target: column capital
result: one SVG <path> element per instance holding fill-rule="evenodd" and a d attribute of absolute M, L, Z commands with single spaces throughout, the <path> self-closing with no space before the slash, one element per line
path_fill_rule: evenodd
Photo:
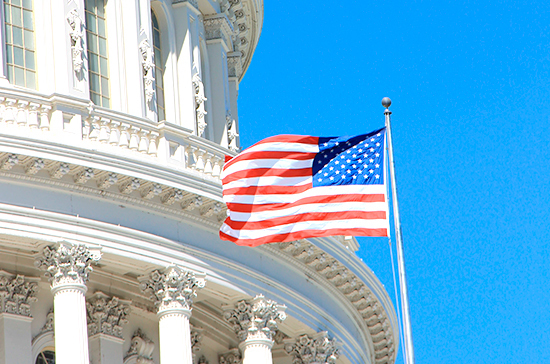
<path fill-rule="evenodd" d="M 205 273 L 195 273 L 173 265 L 166 268 L 162 274 L 159 270 L 155 270 L 148 275 L 144 276 L 138 278 L 141 290 L 149 295 L 156 305 L 159 315 L 163 315 L 173 313 L 183 313 L 190 317 L 193 300 L 197 295 L 196 290 L 205 287 Z"/>
<path fill-rule="evenodd" d="M 295 339 L 285 339 L 284 342 L 285 351 L 289 354 L 293 356 L 293 364 L 335 364 L 339 355 L 336 340 L 334 339 L 329 339 L 327 331 L 322 331 L 311 337 L 307 335 L 302 335 Z"/>
<path fill-rule="evenodd" d="M 131 357 L 136 356 L 136 363 L 147 364 L 154 364 L 153 359 L 153 353 L 155 346 L 154 342 L 145 335 L 139 327 L 134 333 L 132 338 L 130 347 L 124 358 L 125 360 Z"/>
<path fill-rule="evenodd" d="M 94 293 L 91 297 L 86 300 L 88 335 L 103 334 L 120 338 L 122 338 L 122 326 L 128 322 L 127 317 L 130 312 L 130 301 L 108 296 L 102 292 L 99 291 Z"/>
<path fill-rule="evenodd" d="M 32 317 L 30 310 L 30 304 L 37 301 L 36 294 L 38 290 L 38 278 L 30 278 L 23 275 L 16 275 L 0 270 L 0 313 L 5 313 L 19 315 L 27 317 Z"/>
<path fill-rule="evenodd" d="M 52 290 L 56 291 L 65 287 L 69 287 L 84 291 L 86 290 L 85 285 L 88 279 L 89 275 L 93 270 L 91 264 L 99 261 L 101 257 L 100 249 L 88 249 L 85 245 L 69 243 L 64 241 L 45 247 L 40 257 L 35 260 L 35 266 L 40 269 L 45 271 L 45 275 L 50 282 Z"/>
<path fill-rule="evenodd" d="M 224 316 L 225 320 L 232 324 L 234 330 L 241 341 L 258 340 L 265 340 L 272 341 L 275 333 L 278 327 L 278 322 L 283 321 L 286 317 L 286 306 L 278 304 L 274 301 L 268 300 L 262 295 L 258 295 L 251 301 L 242 300 L 232 307 L 224 307 Z"/>
<path fill-rule="evenodd" d="M 242 364 L 242 356 L 239 349 L 237 348 L 233 348 L 227 352 L 219 355 L 219 364 Z"/>

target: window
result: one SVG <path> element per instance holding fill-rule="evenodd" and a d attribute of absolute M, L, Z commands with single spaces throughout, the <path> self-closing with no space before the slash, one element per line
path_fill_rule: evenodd
<path fill-rule="evenodd" d="M 85 0 L 86 26 L 88 55 L 89 61 L 89 73 L 90 97 L 94 104 L 105 107 L 110 107 L 110 100 L 109 79 L 106 30 L 105 11 L 105 0 Z"/>
<path fill-rule="evenodd" d="M 40 353 L 37 358 L 35 364 L 55 364 L 55 352 L 51 350 L 46 349 L 41 352 Z"/>
<path fill-rule="evenodd" d="M 161 49 L 161 35 L 159 26 L 157 18 L 154 12 L 152 10 L 151 15 L 153 26 L 153 45 L 154 51 L 155 73 L 156 92 L 157 100 L 157 109 L 158 121 L 162 121 L 165 120 L 165 105 L 164 94 L 163 73 L 163 69 Z"/>
<path fill-rule="evenodd" d="M 35 54 L 33 12 L 33 5 L 32 0 L 4 0 L 6 48 L 6 53 L 8 80 L 13 84 L 24 87 L 36 89 L 36 77 Z"/>

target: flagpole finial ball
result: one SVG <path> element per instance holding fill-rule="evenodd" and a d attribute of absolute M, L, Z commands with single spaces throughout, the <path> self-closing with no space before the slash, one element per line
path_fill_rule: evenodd
<path fill-rule="evenodd" d="M 387 97 L 384 97 L 382 100 L 382 104 L 385 108 L 389 108 L 391 104 L 391 99 Z"/>

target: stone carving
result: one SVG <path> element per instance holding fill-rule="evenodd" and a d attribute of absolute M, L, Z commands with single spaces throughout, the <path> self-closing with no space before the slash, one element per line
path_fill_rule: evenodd
<path fill-rule="evenodd" d="M 122 326 L 128 322 L 127 317 L 130 311 L 129 301 L 123 300 L 116 297 L 111 297 L 99 291 L 86 301 L 88 329 L 88 335 L 91 336 L 97 334 L 104 334 L 117 337 L 122 339 Z"/>
<path fill-rule="evenodd" d="M 285 340 L 285 351 L 293 356 L 292 364 L 335 364 L 339 354 L 335 340 L 329 340 L 327 332 L 321 332 L 311 337 L 304 335 L 295 340 L 291 339 Z"/>
<path fill-rule="evenodd" d="M 151 299 L 154 301 L 159 313 L 166 310 L 177 309 L 191 310 L 193 301 L 196 296 L 196 290 L 205 287 L 205 274 L 194 273 L 176 266 L 168 266 L 162 274 L 158 269 L 146 276 L 139 277 L 140 287 L 145 293 L 149 294 Z"/>
<path fill-rule="evenodd" d="M 54 310 L 53 305 L 48 312 L 45 323 L 37 336 L 38 336 L 43 333 L 48 332 L 53 332 L 54 330 Z"/>
<path fill-rule="evenodd" d="M 287 317 L 285 312 L 286 306 L 280 305 L 273 301 L 265 299 L 264 295 L 258 295 L 250 302 L 243 300 L 238 302 L 234 308 L 224 308 L 224 319 L 234 326 L 233 328 L 241 342 L 252 338 L 263 338 L 272 340 L 278 325 L 277 321 L 282 321 Z"/>
<path fill-rule="evenodd" d="M 30 304 L 37 301 L 36 294 L 38 290 L 38 283 L 39 279 L 33 278 L 27 278 L 22 275 L 16 275 L 16 276 L 4 271 L 0 271 L 0 312 L 32 317 L 30 310 Z"/>
<path fill-rule="evenodd" d="M 198 364 L 209 364 L 209 362 L 207 361 L 205 356 L 201 356 L 198 361 Z"/>
<path fill-rule="evenodd" d="M 196 354 L 200 349 L 202 339 L 202 335 L 203 329 L 192 325 L 190 325 L 191 331 L 190 329 L 191 344 L 193 356 L 194 358 Z"/>
<path fill-rule="evenodd" d="M 80 16 L 77 10 L 73 8 L 68 14 L 66 18 L 70 26 L 70 30 L 69 33 L 71 40 L 72 55 L 74 72 L 78 74 L 81 72 L 83 63 L 83 58 L 82 54 L 83 50 L 83 45 L 82 47 L 84 33 L 82 29 L 83 29 L 83 21 Z"/>
<path fill-rule="evenodd" d="M 147 102 L 151 102 L 155 94 L 154 84 L 155 78 L 154 74 L 155 72 L 155 67 L 153 55 L 153 51 L 149 43 L 148 39 L 145 39 L 140 42 L 139 47 L 142 56 L 141 61 L 144 75 L 143 76 L 144 80 L 145 92 Z"/>
<path fill-rule="evenodd" d="M 205 116 L 207 113 L 205 110 L 205 102 L 207 99 L 205 96 L 204 86 L 202 81 L 198 73 L 194 73 L 192 80 L 195 93 L 195 104 L 197 123 L 197 128 L 198 136 L 203 136 L 207 124 L 205 120 Z"/>
<path fill-rule="evenodd" d="M 238 348 L 234 348 L 229 351 L 220 355 L 219 358 L 219 364 L 242 364 L 242 357 L 240 352 Z"/>
<path fill-rule="evenodd" d="M 130 347 L 124 359 L 126 361 L 129 357 L 136 356 L 136 363 L 141 364 L 154 364 L 153 360 L 153 352 L 155 348 L 155 344 L 143 333 L 141 329 L 137 329 L 134 333 L 132 338 Z"/>
<path fill-rule="evenodd" d="M 237 138 L 239 135 L 237 132 L 237 128 L 235 120 L 232 117 L 231 113 L 227 110 L 226 117 L 227 130 L 228 140 L 228 148 L 233 151 L 238 152 L 239 149 L 237 145 Z"/>
<path fill-rule="evenodd" d="M 91 264 L 100 260 L 101 256 L 99 249 L 92 252 L 86 246 L 74 244 L 67 242 L 60 242 L 54 245 L 45 247 L 41 255 L 35 262 L 36 267 L 45 271 L 45 275 L 51 283 L 52 288 L 63 285 L 70 284 L 76 284 L 83 285 L 87 282 L 89 275 L 93 270 Z"/>

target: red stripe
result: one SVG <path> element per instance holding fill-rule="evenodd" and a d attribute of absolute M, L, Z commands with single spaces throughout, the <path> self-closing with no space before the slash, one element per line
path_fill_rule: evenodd
<path fill-rule="evenodd" d="M 266 168 L 262 168 L 242 170 L 231 174 L 223 178 L 222 182 L 224 185 L 233 181 L 245 178 L 266 177 L 274 176 L 275 177 L 299 177 L 312 176 L 312 167 L 296 169 L 284 169 Z"/>
<path fill-rule="evenodd" d="M 277 135 L 279 136 L 274 136 L 266 138 L 256 143 L 247 149 L 251 148 L 255 146 L 267 143 L 281 142 L 284 143 L 297 143 L 313 145 L 318 145 L 318 137 L 307 136 L 295 135 Z M 234 163 L 239 160 L 245 160 L 241 158 L 241 153 L 227 163 L 224 167 L 228 166 Z M 288 152 L 265 152 L 268 153 L 275 153 L 288 154 Z M 251 154 L 256 152 L 252 152 Z"/>
<path fill-rule="evenodd" d="M 374 211 L 370 212 L 364 211 L 340 211 L 338 212 L 320 212 L 300 214 L 293 215 L 274 218 L 262 221 L 248 222 L 250 221 L 234 221 L 227 218 L 225 222 L 230 228 L 237 230 L 259 230 L 281 225 L 291 224 L 306 221 L 324 221 L 359 219 L 365 220 L 382 219 L 386 219 L 386 211 Z"/>
<path fill-rule="evenodd" d="M 329 195 L 315 196 L 304 198 L 291 203 L 253 204 L 231 203 L 227 203 L 227 206 L 230 211 L 249 213 L 263 211 L 271 211 L 294 207 L 305 204 L 318 203 L 328 203 L 351 202 L 385 202 L 385 198 L 384 194 L 346 194 L 344 195 Z"/>
<path fill-rule="evenodd" d="M 378 229 L 356 228 L 358 229 L 339 229 L 317 230 L 307 230 L 296 232 L 281 234 L 277 234 L 255 239 L 238 239 L 220 231 L 220 239 L 231 241 L 239 245 L 253 247 L 267 243 L 284 242 L 307 238 L 308 238 L 342 235 L 353 236 L 387 237 L 387 229 L 384 228 Z"/>
<path fill-rule="evenodd" d="M 307 160 L 314 159 L 317 153 L 298 152 L 276 151 L 256 151 L 242 154 L 232 159 L 224 165 L 224 170 L 229 166 L 237 162 L 247 160 L 279 159 L 303 160 Z"/>
<path fill-rule="evenodd" d="M 223 190 L 223 196 L 234 195 L 256 195 L 291 194 L 295 194 L 300 193 L 312 188 L 312 182 L 306 184 L 298 186 L 259 186 L 239 187 L 227 189 Z"/>

